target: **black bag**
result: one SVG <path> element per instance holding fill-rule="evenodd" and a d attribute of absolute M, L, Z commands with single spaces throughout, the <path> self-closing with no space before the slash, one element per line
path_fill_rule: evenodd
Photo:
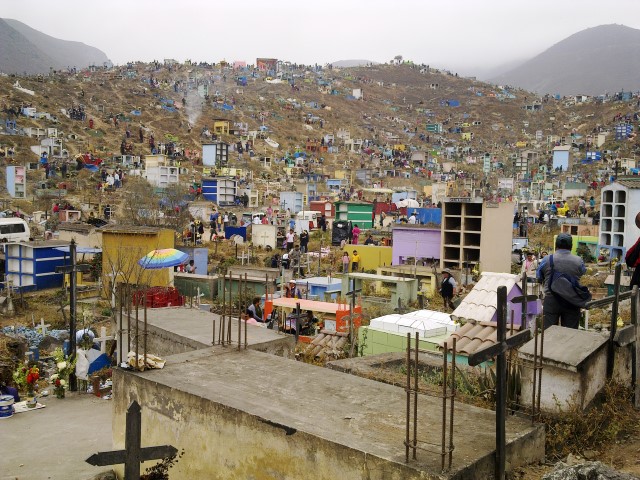
<path fill-rule="evenodd" d="M 589 291 L 587 287 L 580 285 L 579 281 L 576 277 L 564 273 L 556 272 L 554 268 L 553 254 L 549 258 L 550 272 L 549 289 L 560 304 L 568 308 L 585 308 L 586 304 L 592 299 L 592 295 Z"/>

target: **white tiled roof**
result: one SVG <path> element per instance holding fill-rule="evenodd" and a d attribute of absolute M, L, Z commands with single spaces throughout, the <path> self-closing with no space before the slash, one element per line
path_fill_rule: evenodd
<path fill-rule="evenodd" d="M 451 315 L 454 320 L 474 320 L 478 322 L 487 322 L 491 321 L 496 311 L 497 301 L 497 288 L 500 286 L 506 286 L 509 293 L 519 279 L 519 275 L 503 273 L 484 272 L 478 282 Z"/>
<path fill-rule="evenodd" d="M 451 319 L 450 315 L 442 312 L 427 310 L 420 310 L 405 314 L 392 314 L 372 319 L 369 326 L 377 330 L 403 334 L 410 333 L 419 333 L 421 338 L 425 338 L 444 334 L 455 331 L 458 327 Z"/>

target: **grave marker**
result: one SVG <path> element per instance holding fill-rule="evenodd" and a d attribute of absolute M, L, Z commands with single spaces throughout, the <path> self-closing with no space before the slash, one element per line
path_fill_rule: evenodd
<path fill-rule="evenodd" d="M 477 351 L 469 356 L 468 360 L 469 366 L 476 366 L 497 356 L 496 367 L 496 439 L 495 480 L 505 480 L 506 452 L 506 440 L 505 423 L 506 419 L 507 387 L 506 375 L 507 371 L 506 358 L 506 352 L 522 345 L 531 339 L 531 331 L 527 329 L 506 339 L 508 310 L 507 291 L 506 286 L 500 286 L 497 290 L 497 343 L 493 345 Z"/>
<path fill-rule="evenodd" d="M 125 446 L 124 450 L 101 452 L 91 455 L 85 462 L 95 466 L 107 466 L 124 463 L 125 469 L 124 476 L 125 480 L 138 480 L 140 477 L 140 466 L 141 462 L 166 458 L 177 454 L 177 449 L 171 445 L 167 445 L 150 447 L 141 447 L 141 408 L 137 401 L 134 400 L 127 409 L 126 420 Z"/>
<path fill-rule="evenodd" d="M 35 327 L 36 331 L 39 330 L 41 330 L 43 336 L 46 336 L 47 329 L 52 326 L 50 324 L 46 324 L 45 325 L 43 317 L 41 320 L 40 324 Z"/>
<path fill-rule="evenodd" d="M 354 337 L 353 324 L 353 319 L 355 312 L 355 304 L 356 294 L 362 292 L 362 289 L 356 289 L 355 283 L 355 279 L 352 279 L 351 290 L 344 295 L 351 296 L 350 304 L 349 327 L 349 336 L 351 344 L 349 355 L 350 358 L 353 357 L 355 345 Z"/>
<path fill-rule="evenodd" d="M 528 295 L 528 286 L 527 277 L 526 273 L 523 273 L 521 282 L 522 284 L 521 290 L 523 295 L 512 298 L 511 303 L 519 303 L 522 305 L 521 312 L 521 328 L 526 328 L 528 327 L 527 323 L 526 325 L 528 313 L 528 302 L 532 301 L 536 301 L 538 297 L 534 295 Z"/>
<path fill-rule="evenodd" d="M 94 339 L 94 342 L 96 342 L 100 343 L 100 349 L 101 353 L 106 353 L 106 342 L 114 339 L 114 336 L 107 336 L 106 331 L 106 327 L 101 327 L 100 331 L 100 335 L 99 337 Z"/>

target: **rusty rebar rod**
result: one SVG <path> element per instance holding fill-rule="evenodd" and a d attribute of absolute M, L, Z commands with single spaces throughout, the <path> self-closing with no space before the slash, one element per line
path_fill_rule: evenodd
<path fill-rule="evenodd" d="M 444 342 L 443 367 L 443 381 L 442 404 L 442 422 L 441 445 L 441 469 L 444 473 L 445 468 L 446 442 L 446 421 L 447 399 L 447 368 L 448 364 L 447 357 L 448 347 L 447 342 Z"/>
<path fill-rule="evenodd" d="M 450 410 L 449 433 L 449 444 L 448 467 L 450 471 L 452 463 L 452 458 L 454 447 L 453 437 L 454 427 L 454 415 L 455 405 L 456 385 L 455 381 L 456 377 L 456 337 L 453 338 L 452 353 L 451 382 L 451 393 Z"/>
<path fill-rule="evenodd" d="M 220 321 L 218 340 L 218 344 L 224 345 L 225 333 L 225 325 L 226 303 L 226 271 L 222 278 L 222 309 Z"/>
<path fill-rule="evenodd" d="M 538 375 L 538 385 L 536 413 L 539 418 L 540 414 L 541 387 L 542 381 L 543 359 L 544 358 L 543 354 L 544 348 L 544 335 L 545 333 L 544 324 L 542 324 L 541 332 L 540 345 L 540 353 Z"/>
<path fill-rule="evenodd" d="M 119 321 L 118 336 L 118 366 L 120 366 L 123 361 L 123 352 L 122 354 L 123 346 L 123 322 L 122 318 L 123 312 L 123 289 L 117 287 L 116 283 L 116 288 L 118 288 L 118 294 L 117 297 L 119 301 L 119 316 L 118 323 Z"/>
<path fill-rule="evenodd" d="M 135 309 L 135 354 L 136 370 L 141 370 L 139 366 L 139 328 L 139 303 L 141 302 L 136 302 Z M 144 370 L 144 364 L 142 368 Z"/>
<path fill-rule="evenodd" d="M 414 372 L 414 388 L 413 423 L 414 421 L 413 430 L 413 459 L 415 460 L 417 457 L 417 431 L 418 401 L 418 385 L 419 351 L 419 334 L 420 333 L 416 332 L 415 343 L 415 349 Z"/>
<path fill-rule="evenodd" d="M 245 292 L 244 285 L 241 273 L 238 278 L 238 323 L 237 328 L 238 326 L 238 332 L 237 349 L 239 350 L 241 349 L 242 319 L 243 308 L 245 299 L 244 298 L 244 294 Z"/>
<path fill-rule="evenodd" d="M 406 417 L 405 452 L 405 462 L 409 463 L 410 434 L 411 389 L 411 334 L 407 332 L 406 364 Z"/>
<path fill-rule="evenodd" d="M 147 347 L 148 325 L 148 317 L 146 297 L 147 293 L 147 287 L 145 287 L 144 296 L 145 300 L 144 305 L 144 319 L 143 348 L 144 364 L 146 369 L 147 361 Z"/>
<path fill-rule="evenodd" d="M 244 326 L 244 349 L 248 348 L 247 347 L 247 321 L 245 321 Z M 248 287 L 248 280 L 247 273 L 245 273 L 245 289 L 249 288 Z"/>
<path fill-rule="evenodd" d="M 131 314 L 132 302 L 133 302 L 131 293 L 131 289 L 129 285 L 127 285 L 127 356 L 131 349 L 131 324 L 130 326 L 131 318 Z"/>

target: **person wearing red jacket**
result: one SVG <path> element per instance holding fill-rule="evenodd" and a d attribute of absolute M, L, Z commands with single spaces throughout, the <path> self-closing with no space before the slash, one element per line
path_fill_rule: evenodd
<path fill-rule="evenodd" d="M 625 256 L 625 260 L 628 267 L 635 269 L 630 283 L 630 289 L 635 285 L 640 287 L 640 268 L 636 268 L 640 265 L 640 237 L 636 242 L 627 252 Z M 640 213 L 636 214 L 635 222 L 637 227 L 640 228 Z"/>

